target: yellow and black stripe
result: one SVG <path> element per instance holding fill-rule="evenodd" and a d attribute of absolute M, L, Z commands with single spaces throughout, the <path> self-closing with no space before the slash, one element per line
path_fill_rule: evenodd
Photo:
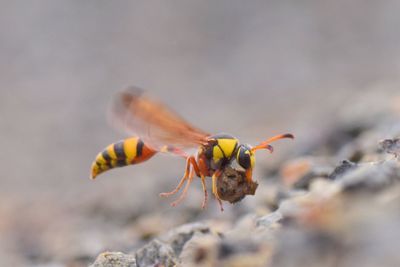
<path fill-rule="evenodd" d="M 239 142 L 236 138 L 230 135 L 226 134 L 218 134 L 210 137 L 210 144 L 204 151 L 206 158 L 208 158 L 211 164 L 210 166 L 213 168 L 219 168 L 225 165 L 230 163 L 234 156 L 234 152 L 235 152 Z"/>
<path fill-rule="evenodd" d="M 144 144 L 144 143 L 140 138 L 136 137 L 132 137 L 109 145 L 101 152 L 97 155 L 95 160 L 92 165 L 91 172 L 91 178 L 93 179 L 100 174 L 110 169 L 117 167 L 121 167 L 125 166 L 139 163 L 147 160 L 153 156 L 157 152 Z"/>

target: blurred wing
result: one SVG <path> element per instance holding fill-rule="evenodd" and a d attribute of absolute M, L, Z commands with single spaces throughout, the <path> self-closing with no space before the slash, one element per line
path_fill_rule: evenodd
<path fill-rule="evenodd" d="M 143 94 L 143 90 L 134 87 L 118 94 L 111 107 L 110 118 L 113 125 L 124 130 L 130 134 L 138 135 L 143 141 L 154 149 L 159 150 L 164 146 L 172 146 L 178 148 L 186 148 L 195 147 L 201 144 L 205 144 L 208 134 L 192 126 L 182 118 L 163 104 L 148 97 Z"/>

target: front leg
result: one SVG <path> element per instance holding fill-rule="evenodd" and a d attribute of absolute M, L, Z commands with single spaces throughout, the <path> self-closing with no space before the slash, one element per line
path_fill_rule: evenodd
<path fill-rule="evenodd" d="M 205 177 L 210 175 L 206 164 L 203 158 L 204 157 L 199 157 L 198 160 L 198 167 L 201 179 L 202 187 L 203 187 L 204 197 L 202 205 L 202 209 L 206 209 L 205 208 L 207 204 L 208 195 L 206 186 Z"/>
<path fill-rule="evenodd" d="M 249 168 L 245 170 L 245 173 L 246 181 L 248 184 L 252 184 L 253 183 L 252 176 L 252 168 Z"/>
<path fill-rule="evenodd" d="M 223 209 L 224 211 L 221 199 L 218 193 L 217 183 L 217 179 L 221 176 L 222 172 L 223 171 L 219 169 L 217 170 L 216 170 L 212 176 L 212 191 L 214 195 L 218 201 L 221 211 L 222 213 Z"/>

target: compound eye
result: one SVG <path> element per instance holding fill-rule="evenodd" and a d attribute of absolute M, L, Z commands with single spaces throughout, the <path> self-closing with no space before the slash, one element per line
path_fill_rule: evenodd
<path fill-rule="evenodd" d="M 237 160 L 239 165 L 245 169 L 249 169 L 251 166 L 250 151 L 246 149 L 240 148 L 238 152 Z"/>

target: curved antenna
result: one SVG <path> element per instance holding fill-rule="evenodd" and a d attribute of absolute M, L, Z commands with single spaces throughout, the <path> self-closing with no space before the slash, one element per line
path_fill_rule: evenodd
<path fill-rule="evenodd" d="M 270 145 L 268 144 L 270 143 L 278 140 L 287 138 L 294 139 L 294 135 L 287 133 L 288 134 L 283 134 L 275 136 L 264 141 L 259 144 L 251 149 L 253 151 L 255 151 L 261 149 L 268 149 L 272 154 L 273 150 L 273 147 Z"/>

